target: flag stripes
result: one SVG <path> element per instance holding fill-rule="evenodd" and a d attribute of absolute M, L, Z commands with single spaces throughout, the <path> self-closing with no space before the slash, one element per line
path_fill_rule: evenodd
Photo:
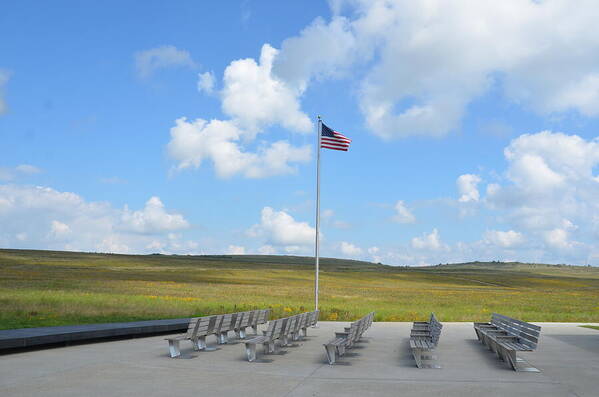
<path fill-rule="evenodd" d="M 351 141 L 351 140 L 340 133 L 331 129 L 323 123 L 321 125 L 321 148 L 343 151 L 348 151 Z"/>

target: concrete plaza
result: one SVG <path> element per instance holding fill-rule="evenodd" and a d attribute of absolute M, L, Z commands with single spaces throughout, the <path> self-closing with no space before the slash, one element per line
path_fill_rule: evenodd
<path fill-rule="evenodd" d="M 375 323 L 365 334 L 364 341 L 333 366 L 327 364 L 322 344 L 332 337 L 335 330 L 341 330 L 348 322 L 320 322 L 317 329 L 308 329 L 308 338 L 294 346 L 282 349 L 280 354 L 264 356 L 260 347 L 257 362 L 246 362 L 244 345 L 233 339 L 229 345 L 220 345 L 216 351 L 194 353 L 190 343 L 182 342 L 182 358 L 170 359 L 164 336 L 160 336 L 67 346 L 0 355 L 0 396 L 237 396 L 410 396 L 599 396 L 599 331 L 579 327 L 575 324 L 537 323 L 543 327 L 537 352 L 520 354 L 531 364 L 540 369 L 541 373 L 515 372 L 477 341 L 471 323 L 445 323 L 437 351 L 442 369 L 417 369 L 408 347 L 410 323 Z M 214 337 L 210 337 L 209 344 L 214 345 Z"/>

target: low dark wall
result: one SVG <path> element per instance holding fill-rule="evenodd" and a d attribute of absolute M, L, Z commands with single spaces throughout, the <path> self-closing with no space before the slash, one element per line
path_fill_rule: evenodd
<path fill-rule="evenodd" d="M 155 334 L 173 332 L 186 332 L 190 318 L 182 318 L 180 319 L 159 320 L 117 323 L 93 324 L 70 326 L 66 326 L 31 328 L 26 328 L 0 331 L 0 350 L 25 348 L 51 344 L 55 344 L 121 337 L 149 336 Z"/>

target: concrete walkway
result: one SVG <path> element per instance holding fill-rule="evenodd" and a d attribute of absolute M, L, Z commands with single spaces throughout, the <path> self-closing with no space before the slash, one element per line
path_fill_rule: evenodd
<path fill-rule="evenodd" d="M 594 396 L 599 396 L 599 331 L 577 327 L 577 324 L 537 323 L 543 327 L 538 349 L 535 353 L 525 353 L 521 355 L 542 373 L 516 373 L 477 341 L 471 323 L 445 323 L 437 352 L 444 369 L 430 370 L 416 368 L 408 347 L 409 323 L 374 323 L 365 335 L 366 339 L 335 366 L 328 366 L 322 345 L 347 323 L 321 322 L 318 329 L 308 329 L 309 338 L 296 346 L 287 348 L 280 355 L 258 356 L 258 362 L 245 362 L 244 344 L 234 342 L 211 352 L 193 352 L 190 344 L 182 344 L 183 356 L 177 359 L 169 359 L 167 344 L 161 336 L 55 348 L 46 350 L 24 352 L 0 356 L 0 396 L 105 396 L 128 395 L 153 396 L 236 396 L 412 396 Z"/>

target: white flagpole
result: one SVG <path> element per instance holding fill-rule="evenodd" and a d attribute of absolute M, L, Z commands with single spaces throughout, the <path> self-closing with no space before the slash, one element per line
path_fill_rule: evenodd
<path fill-rule="evenodd" d="M 317 176 L 316 199 L 316 225 L 315 248 L 315 310 L 318 310 L 319 296 L 319 234 L 320 212 L 320 162 L 322 122 L 320 116 L 318 116 L 317 139 Z"/>

